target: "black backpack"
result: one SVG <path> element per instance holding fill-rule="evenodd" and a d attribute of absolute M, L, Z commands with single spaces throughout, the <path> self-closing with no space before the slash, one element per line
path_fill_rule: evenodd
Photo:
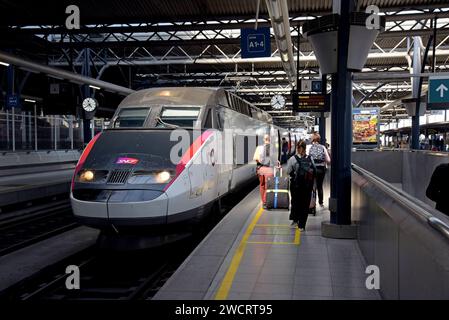
<path fill-rule="evenodd" d="M 296 169 L 292 178 L 292 183 L 296 188 L 307 187 L 305 188 L 313 187 L 314 180 L 315 176 L 315 168 L 314 164 L 313 159 L 309 156 L 302 158 L 298 157 L 298 155 L 294 155 L 298 165 Z"/>

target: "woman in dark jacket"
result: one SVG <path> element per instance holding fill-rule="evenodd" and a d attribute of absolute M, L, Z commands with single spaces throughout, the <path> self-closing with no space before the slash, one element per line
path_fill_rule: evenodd
<path fill-rule="evenodd" d="M 287 163 L 287 172 L 291 178 L 290 186 L 291 198 L 291 205 L 290 218 L 293 222 L 292 225 L 296 224 L 300 230 L 304 231 L 309 213 L 309 209 L 314 181 L 316 173 L 316 168 L 312 158 L 306 155 L 306 142 L 301 140 L 297 144 L 297 154 L 289 159 Z"/>
<path fill-rule="evenodd" d="M 449 164 L 441 164 L 436 167 L 433 173 L 431 180 L 426 191 L 426 196 L 432 201 L 436 202 L 436 209 L 445 214 L 449 216 L 449 185 L 448 181 L 449 177 Z"/>

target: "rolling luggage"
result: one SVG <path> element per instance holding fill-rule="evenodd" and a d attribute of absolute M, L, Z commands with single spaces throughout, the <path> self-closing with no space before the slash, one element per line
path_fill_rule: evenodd
<path fill-rule="evenodd" d="M 311 199 L 309 207 L 309 214 L 314 214 L 312 215 L 316 216 L 316 197 L 317 195 L 316 188 L 313 188 L 312 191 Z"/>
<path fill-rule="evenodd" d="M 278 171 L 276 167 L 274 171 L 274 176 L 267 179 L 266 200 L 266 205 L 267 209 L 289 209 L 290 198 L 289 197 L 289 177 L 282 177 L 282 168 Z M 277 172 L 281 173 L 278 176 Z"/>

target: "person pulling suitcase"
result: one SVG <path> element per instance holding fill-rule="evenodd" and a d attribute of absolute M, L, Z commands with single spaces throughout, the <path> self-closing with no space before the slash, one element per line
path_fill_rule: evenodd
<path fill-rule="evenodd" d="M 304 231 L 306 226 L 307 220 L 309 213 L 313 187 L 316 174 L 316 168 L 313 159 L 306 154 L 306 142 L 302 140 L 297 143 L 296 149 L 297 154 L 289 159 L 287 163 L 287 172 L 290 176 L 291 207 L 290 216 L 290 220 L 293 220 L 292 225 L 297 225 L 300 230 Z"/>
<path fill-rule="evenodd" d="M 283 177 L 282 172 L 282 166 L 274 167 L 274 176 L 267 179 L 266 202 L 266 209 L 288 209 L 290 204 L 289 193 L 289 181 L 288 177 Z"/>

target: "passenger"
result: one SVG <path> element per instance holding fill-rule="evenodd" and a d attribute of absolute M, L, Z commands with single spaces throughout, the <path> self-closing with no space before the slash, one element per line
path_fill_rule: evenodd
<path fill-rule="evenodd" d="M 327 150 L 325 146 L 320 144 L 321 138 L 319 134 L 315 133 L 312 137 L 312 145 L 309 150 L 309 156 L 311 156 L 315 164 L 316 168 L 316 186 L 320 208 L 324 206 L 323 201 L 323 183 L 327 169 L 326 165 L 330 164 L 331 160 Z"/>
<path fill-rule="evenodd" d="M 309 214 L 309 210 L 316 171 L 315 165 L 312 158 L 306 155 L 306 142 L 302 140 L 297 143 L 296 149 L 298 153 L 287 161 L 287 172 L 290 176 L 291 207 L 290 218 L 293 221 L 291 225 L 297 225 L 300 230 L 304 231 L 306 226 L 307 219 Z"/>
<path fill-rule="evenodd" d="M 436 202 L 436 209 L 445 214 L 449 216 L 449 183 L 448 185 L 449 177 L 449 163 L 441 164 L 436 167 L 431 178 L 429 185 L 426 191 L 426 196 L 431 200 Z"/>
<path fill-rule="evenodd" d="M 264 144 L 257 147 L 253 158 L 256 162 L 257 166 L 256 172 L 258 176 L 259 180 L 259 185 L 261 200 L 262 200 L 263 208 L 266 208 L 266 184 L 268 177 L 273 176 L 273 169 L 274 163 L 272 160 L 270 144 L 270 137 L 267 133 L 264 137 Z"/>
<path fill-rule="evenodd" d="M 281 162 L 282 164 L 286 163 L 288 159 L 288 155 L 289 147 L 288 143 L 284 137 L 282 139 L 282 155 Z"/>

